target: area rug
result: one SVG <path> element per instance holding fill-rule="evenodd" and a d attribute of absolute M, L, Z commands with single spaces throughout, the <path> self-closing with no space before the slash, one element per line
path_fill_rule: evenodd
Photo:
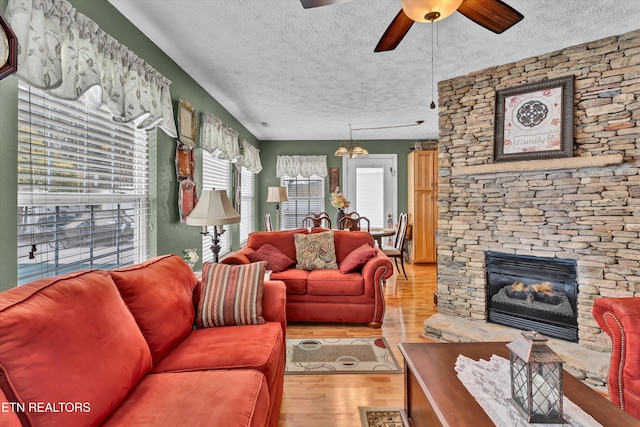
<path fill-rule="evenodd" d="M 285 374 L 317 374 L 352 373 L 400 373 L 402 370 L 384 338 L 305 338 L 301 339 L 287 339 Z"/>
<path fill-rule="evenodd" d="M 401 408 L 393 407 L 358 407 L 361 423 L 361 427 L 403 427 L 400 412 Z"/>

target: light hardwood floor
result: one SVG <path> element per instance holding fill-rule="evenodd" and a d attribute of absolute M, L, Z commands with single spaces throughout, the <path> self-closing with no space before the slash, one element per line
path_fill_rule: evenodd
<path fill-rule="evenodd" d="M 358 410 L 358 406 L 403 406 L 404 398 L 403 374 L 384 374 L 285 375 L 284 393 L 280 418 L 280 427 L 356 427 L 360 425 Z M 405 264 L 408 280 L 395 272 L 394 276 L 387 281 L 385 288 L 386 310 L 382 329 L 370 329 L 366 325 L 314 324 L 289 324 L 287 332 L 289 338 L 320 337 L 385 337 L 398 361 L 402 365 L 402 357 L 398 348 L 399 342 L 426 342 L 420 336 L 423 331 L 423 321 L 437 311 L 433 301 L 433 296 L 436 286 L 436 265 L 417 265 Z"/>

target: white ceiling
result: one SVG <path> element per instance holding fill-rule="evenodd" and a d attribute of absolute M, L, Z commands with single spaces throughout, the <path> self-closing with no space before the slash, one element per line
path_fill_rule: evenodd
<path fill-rule="evenodd" d="M 400 0 L 352 0 L 346 3 L 304 10 L 298 0 L 108 0 L 125 16 L 177 63 L 260 140 L 340 140 L 349 137 L 349 123 L 354 128 L 403 125 L 425 120 L 423 125 L 382 130 L 353 131 L 353 139 L 437 139 L 437 110 L 428 109 L 432 100 L 431 67 L 431 32 L 435 28 L 437 37 L 434 53 L 435 82 L 483 69 L 640 28 L 640 0 L 504 0 L 525 16 L 524 20 L 498 36 L 456 13 L 435 25 L 417 22 L 394 51 L 374 53 L 374 47 L 400 8 Z"/>

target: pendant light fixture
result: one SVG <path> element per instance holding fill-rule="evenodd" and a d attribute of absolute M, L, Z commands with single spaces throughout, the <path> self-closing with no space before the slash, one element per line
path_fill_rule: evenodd
<path fill-rule="evenodd" d="M 336 156 L 348 156 L 349 158 L 360 157 L 365 157 L 369 154 L 366 148 L 361 144 L 353 141 L 352 134 L 353 130 L 350 123 L 349 126 L 349 141 L 343 141 L 339 147 L 334 154 Z"/>

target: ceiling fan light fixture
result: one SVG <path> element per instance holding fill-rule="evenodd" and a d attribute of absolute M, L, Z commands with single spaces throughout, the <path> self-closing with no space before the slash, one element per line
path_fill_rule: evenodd
<path fill-rule="evenodd" d="M 402 9 L 405 14 L 414 21 L 421 22 L 433 22 L 444 19 L 449 16 L 458 9 L 463 0 L 401 0 Z"/>

